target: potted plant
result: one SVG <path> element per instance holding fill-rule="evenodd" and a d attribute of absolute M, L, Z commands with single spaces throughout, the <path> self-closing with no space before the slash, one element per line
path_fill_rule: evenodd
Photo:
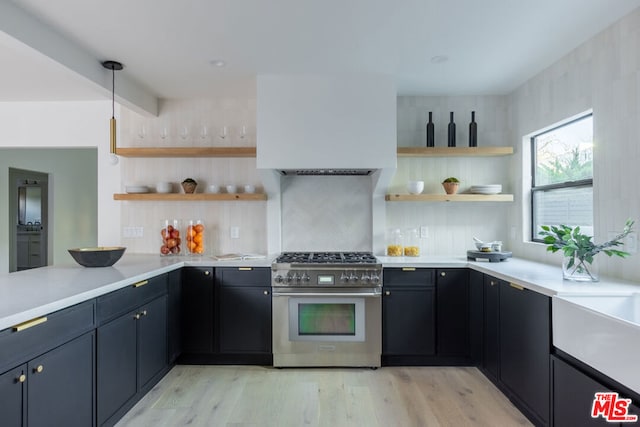
<path fill-rule="evenodd" d="M 442 183 L 443 186 L 446 193 L 447 194 L 456 194 L 458 190 L 460 181 L 456 178 L 454 177 L 450 177 L 445 179 Z"/>
<path fill-rule="evenodd" d="M 579 226 L 572 228 L 565 225 L 555 226 L 541 226 L 542 230 L 539 234 L 544 236 L 544 242 L 547 246 L 547 251 L 554 252 L 562 250 L 564 256 L 563 263 L 563 276 L 564 280 L 583 281 L 598 281 L 598 277 L 594 262 L 596 254 L 603 252 L 609 256 L 615 255 L 624 258 L 630 253 L 613 248 L 623 244 L 622 240 L 631 232 L 635 221 L 629 219 L 626 222 L 622 232 L 616 235 L 613 239 L 601 244 L 597 244 L 592 241 L 592 237 L 582 233 Z"/>

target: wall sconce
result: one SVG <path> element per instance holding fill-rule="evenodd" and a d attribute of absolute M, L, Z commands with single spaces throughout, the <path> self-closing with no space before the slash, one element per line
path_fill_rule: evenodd
<path fill-rule="evenodd" d="M 112 71 L 112 116 L 110 120 L 110 162 L 114 165 L 118 163 L 118 158 L 116 154 L 116 130 L 115 107 L 115 71 L 123 70 L 123 65 L 118 62 L 109 60 L 102 63 L 103 67 Z"/>

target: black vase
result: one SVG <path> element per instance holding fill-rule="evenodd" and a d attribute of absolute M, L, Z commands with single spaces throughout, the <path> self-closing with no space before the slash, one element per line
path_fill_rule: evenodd
<path fill-rule="evenodd" d="M 426 146 L 429 147 L 434 147 L 434 125 L 432 121 L 432 112 L 429 112 L 429 120 L 426 126 Z"/>
<path fill-rule="evenodd" d="M 454 113 L 450 111 L 450 122 L 448 125 L 448 147 L 455 147 L 456 145 L 456 126 L 454 122 Z"/>
<path fill-rule="evenodd" d="M 471 121 L 469 125 L 469 147 L 477 147 L 477 124 L 475 121 L 475 111 L 471 111 Z"/>

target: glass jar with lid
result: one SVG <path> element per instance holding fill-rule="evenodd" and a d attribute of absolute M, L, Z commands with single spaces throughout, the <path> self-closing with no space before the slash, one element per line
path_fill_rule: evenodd
<path fill-rule="evenodd" d="M 388 231 L 386 248 L 387 256 L 391 256 L 395 257 L 403 255 L 403 250 L 404 246 L 403 235 L 400 229 L 396 228 L 397 229 L 391 229 Z"/>
<path fill-rule="evenodd" d="M 420 241 L 419 232 L 417 228 L 410 228 L 405 231 L 404 240 L 404 256 L 415 257 L 420 256 Z"/>

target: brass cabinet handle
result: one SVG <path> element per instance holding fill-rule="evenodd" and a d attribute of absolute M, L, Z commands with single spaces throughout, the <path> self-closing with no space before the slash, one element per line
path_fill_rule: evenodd
<path fill-rule="evenodd" d="M 263 292 L 264 295 L 269 295 L 269 291 L 266 290 L 264 291 Z"/>
<path fill-rule="evenodd" d="M 43 365 L 38 365 L 37 367 L 33 369 L 34 374 L 35 373 L 39 373 L 43 372 L 44 368 L 43 369 Z"/>
<path fill-rule="evenodd" d="M 137 288 L 145 285 L 148 284 L 148 280 L 143 280 L 145 281 L 138 282 L 134 284 L 133 285 L 134 288 Z"/>
<path fill-rule="evenodd" d="M 139 320 L 141 317 L 142 316 L 138 313 L 137 313 L 133 316 L 135 320 Z"/>
<path fill-rule="evenodd" d="M 391 292 L 389 291 L 385 291 L 385 295 L 387 296 L 391 295 Z"/>
<path fill-rule="evenodd" d="M 19 324 L 12 327 L 13 331 L 16 332 L 22 331 L 43 323 L 47 321 L 47 317 L 46 316 L 42 317 L 36 318 Z"/>
<path fill-rule="evenodd" d="M 211 273 L 207 270 L 205 272 L 204 270 L 204 275 L 207 276 Z"/>
<path fill-rule="evenodd" d="M 444 271 L 440 273 L 441 277 L 445 277 L 446 275 L 446 271 L 445 273 Z"/>
<path fill-rule="evenodd" d="M 241 271 L 251 271 L 254 269 L 251 267 L 239 267 L 238 270 Z"/>
<path fill-rule="evenodd" d="M 414 271 L 417 269 L 413 267 L 404 267 L 403 266 L 402 271 Z"/>
<path fill-rule="evenodd" d="M 26 375 L 24 374 L 22 374 L 15 380 L 19 383 L 24 383 L 26 380 Z"/>
<path fill-rule="evenodd" d="M 147 314 L 147 310 L 143 310 L 141 313 L 142 316 L 146 316 Z"/>
<path fill-rule="evenodd" d="M 521 286 L 513 283 L 509 283 L 510 286 L 515 289 L 522 291 L 524 290 L 524 287 Z"/>
<path fill-rule="evenodd" d="M 498 282 L 490 281 L 490 285 L 493 286 L 495 286 L 497 283 Z"/>

